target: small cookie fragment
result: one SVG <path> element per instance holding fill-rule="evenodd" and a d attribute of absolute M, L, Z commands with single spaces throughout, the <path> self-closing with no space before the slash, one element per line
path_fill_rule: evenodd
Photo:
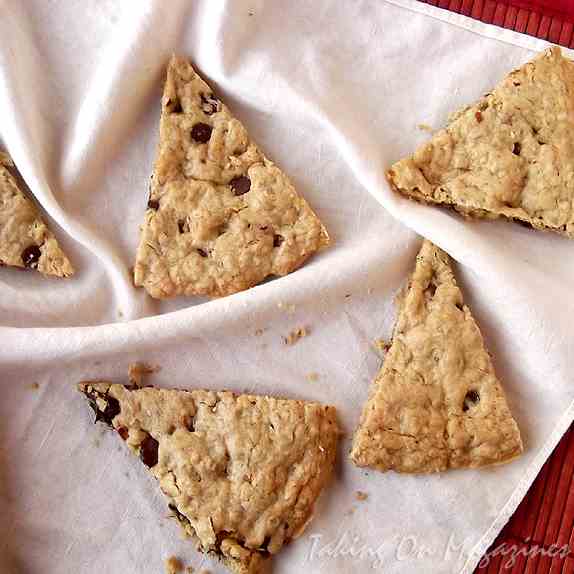
<path fill-rule="evenodd" d="M 429 133 L 433 133 L 434 131 L 432 127 L 432 126 L 429 125 L 424 123 L 421 123 L 417 125 L 417 129 L 421 130 L 419 131 L 424 131 Z"/>
<path fill-rule="evenodd" d="M 368 498 L 368 493 L 361 491 L 356 491 L 355 493 L 355 497 L 357 500 L 362 502 L 367 500 Z"/>
<path fill-rule="evenodd" d="M 183 564 L 176 556 L 172 556 L 165 560 L 165 574 L 178 574 L 183 571 Z"/>
<path fill-rule="evenodd" d="M 142 226 L 134 271 L 134 284 L 145 288 L 153 298 L 165 298 L 184 295 L 224 296 L 255 286 L 269 277 L 286 275 L 297 269 L 311 256 L 330 241 L 321 222 L 284 173 L 260 151 L 245 128 L 199 76 L 188 61 L 174 56 L 169 63 L 162 102 L 159 143 L 145 219 Z"/>
<path fill-rule="evenodd" d="M 417 201 L 451 207 L 463 215 L 492 219 L 501 217 L 537 229 L 553 231 L 574 239 L 574 63 L 562 56 L 560 48 L 553 47 L 538 55 L 535 59 L 507 75 L 495 89 L 476 103 L 453 115 L 446 128 L 439 131 L 428 142 L 417 149 L 412 157 L 397 162 L 386 173 L 393 190 Z"/>
<path fill-rule="evenodd" d="M 290 346 L 296 344 L 300 339 L 305 337 L 309 334 L 309 330 L 305 327 L 300 327 L 289 333 L 289 335 L 282 337 L 284 344 Z"/>
<path fill-rule="evenodd" d="M 115 429 L 135 455 L 139 457 L 156 479 L 169 502 L 169 508 L 186 533 L 197 542 L 201 551 L 216 555 L 233 572 L 240 574 L 255 574 L 286 544 L 300 535 L 312 517 L 316 499 L 329 480 L 334 467 L 339 431 L 334 408 L 317 403 L 250 395 L 238 395 L 228 392 L 169 390 L 150 387 L 138 388 L 100 381 L 79 383 L 78 387 L 96 413 L 96 418 Z"/>
<path fill-rule="evenodd" d="M 37 207 L 24 193 L 20 188 L 15 178 L 9 170 L 13 168 L 13 163 L 6 153 L 0 152 L 0 267 L 5 265 L 36 270 L 46 276 L 67 277 L 71 276 L 74 271 L 68 259 L 61 249 L 55 237 L 43 220 Z"/>
<path fill-rule="evenodd" d="M 392 342 L 382 367 L 373 385 L 355 434 L 350 458 L 356 465 L 401 472 L 420 473 L 443 471 L 450 468 L 472 468 L 508 462 L 522 453 L 523 447 L 519 429 L 510 411 L 501 385 L 495 374 L 491 359 L 484 345 L 481 333 L 468 308 L 456 283 L 448 255 L 428 241 L 424 241 L 406 292 L 401 299 Z"/>
<path fill-rule="evenodd" d="M 146 376 L 157 372 L 161 368 L 142 362 L 137 362 L 129 364 L 128 369 L 128 378 L 132 387 L 137 388 L 143 386 L 143 382 Z"/>

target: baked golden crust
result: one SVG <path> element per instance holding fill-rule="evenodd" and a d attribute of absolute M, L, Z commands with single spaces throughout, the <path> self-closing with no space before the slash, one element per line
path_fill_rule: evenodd
<path fill-rule="evenodd" d="M 492 362 L 484 345 L 480 331 L 463 299 L 454 277 L 447 254 L 426 240 L 417 258 L 416 266 L 407 290 L 401 298 L 393 339 L 382 368 L 374 383 L 354 438 L 351 459 L 359 466 L 370 466 L 382 470 L 416 473 L 443 471 L 449 468 L 477 467 L 509 461 L 519 455 L 523 449 L 518 427 L 510 412 L 501 385 L 494 372 Z"/>
<path fill-rule="evenodd" d="M 441 130 L 427 143 L 421 146 L 412 157 L 395 163 L 386 174 L 394 190 L 419 201 L 450 206 L 464 215 L 489 218 L 505 217 L 538 229 L 546 229 L 574 238 L 574 64 L 562 56 L 559 48 L 555 47 L 547 50 L 525 65 L 509 74 L 496 88 L 477 103 L 456 114 L 445 129 Z"/>
<path fill-rule="evenodd" d="M 96 413 L 96 420 L 102 420 L 115 428 L 128 445 L 150 469 L 170 503 L 172 509 L 187 533 L 195 539 L 202 551 L 217 554 L 233 572 L 249 574 L 256 573 L 269 556 L 277 553 L 283 545 L 300 535 L 311 518 L 315 501 L 330 477 L 334 465 L 339 432 L 334 408 L 314 403 L 224 392 L 168 390 L 148 387 L 135 389 L 105 382 L 88 382 L 79 384 L 79 390 L 87 396 Z"/>
<path fill-rule="evenodd" d="M 150 197 L 141 234 L 134 271 L 135 285 L 144 287 L 155 299 L 182 295 L 223 296 L 252 287 L 271 275 L 282 276 L 293 271 L 328 241 L 327 232 L 307 203 L 296 191 L 284 173 L 262 154 L 243 126 L 197 74 L 187 60 L 173 57 L 169 65 L 162 103 L 159 149 L 152 180 Z"/>
<path fill-rule="evenodd" d="M 68 259 L 61 249 L 55 237 L 43 220 L 37 207 L 23 192 L 19 187 L 16 180 L 9 170 L 13 165 L 10 158 L 4 153 L 0 152 L 0 265 L 5 265 L 38 270 L 41 274 L 62 277 L 67 277 L 73 275 L 74 271 Z"/>

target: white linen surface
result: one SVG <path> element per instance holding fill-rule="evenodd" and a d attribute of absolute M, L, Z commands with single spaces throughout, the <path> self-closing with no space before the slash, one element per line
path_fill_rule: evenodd
<path fill-rule="evenodd" d="M 400 574 L 470 572 L 510 515 L 573 417 L 574 354 L 572 334 L 574 271 L 571 264 L 574 242 L 502 222 L 469 222 L 444 211 L 414 204 L 393 195 L 384 180 L 384 169 L 430 136 L 416 125 L 442 126 L 451 112 L 484 94 L 508 71 L 531 58 L 544 43 L 408 1 L 303 2 L 225 1 L 0 0 L 0 136 L 36 199 L 42 205 L 78 272 L 72 280 L 53 280 L 7 268 L 0 269 L 0 571 L 12 574 L 160 573 L 166 557 L 175 553 L 194 566 L 224 572 L 182 540 L 156 484 L 115 435 L 96 426 L 74 383 L 92 377 L 124 381 L 129 362 L 144 360 L 162 367 L 150 382 L 167 386 L 236 390 L 323 401 L 337 405 L 344 432 L 336 475 L 306 533 L 274 559 L 276 573 L 335 573 L 376 571 Z M 157 141 L 162 74 L 172 51 L 189 56 L 272 159 L 282 166 L 325 222 L 334 244 L 296 273 L 233 296 L 213 301 L 182 299 L 157 303 L 132 286 L 130 277 Z M 411 270 L 420 241 L 417 233 L 433 240 L 453 256 L 465 296 L 481 326 L 524 437 L 525 456 L 505 467 L 418 477 L 356 469 L 347 459 L 351 437 L 381 359 L 373 342 L 390 335 L 394 319 L 393 298 Z M 304 325 L 311 334 L 289 348 L 280 337 Z M 356 500 L 356 490 L 368 493 L 367 501 Z"/>

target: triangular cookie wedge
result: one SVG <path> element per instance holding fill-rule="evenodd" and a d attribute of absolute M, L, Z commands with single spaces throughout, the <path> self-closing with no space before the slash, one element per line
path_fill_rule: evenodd
<path fill-rule="evenodd" d="M 393 339 L 382 368 L 373 385 L 354 438 L 351 459 L 357 465 L 402 472 L 421 473 L 441 471 L 451 468 L 468 468 L 506 462 L 518 456 L 523 450 L 519 429 L 510 411 L 501 385 L 495 374 L 490 356 L 485 348 L 480 331 L 463 299 L 454 277 L 448 255 L 426 240 L 418 255 L 415 269 L 405 293 L 401 295 Z"/>
<path fill-rule="evenodd" d="M 186 532 L 196 540 L 199 549 L 220 558 L 231 571 L 240 574 L 253 574 L 261 568 L 269 556 L 275 554 L 287 543 L 301 534 L 312 515 L 315 501 L 331 475 L 335 460 L 339 432 L 334 408 L 315 403 L 225 392 L 170 390 L 149 387 L 139 388 L 104 382 L 87 382 L 79 384 L 79 390 L 87 396 L 98 419 L 112 426 L 155 477 L 169 501 L 169 505 Z"/>
<path fill-rule="evenodd" d="M 57 240 L 44 222 L 37 207 L 31 200 L 27 198 L 19 187 L 15 178 L 10 171 L 14 164 L 6 153 L 0 152 L 0 266 L 5 265 L 38 270 L 41 274 L 62 277 L 67 277 L 75 273 L 68 259 L 59 246 Z"/>
<path fill-rule="evenodd" d="M 392 187 L 402 194 L 416 200 L 448 206 L 463 214 L 489 218 L 504 217 L 537 229 L 546 229 L 574 238 L 574 63 L 564 57 L 556 46 L 540 54 L 532 61 L 511 73 L 492 91 L 475 104 L 456 114 L 447 127 L 418 149 L 412 157 L 395 163 L 387 174 Z"/>
<path fill-rule="evenodd" d="M 223 296 L 249 288 L 272 276 L 283 276 L 297 269 L 317 250 L 328 243 L 328 235 L 323 225 L 283 172 L 262 154 L 244 127 L 198 75 L 187 60 L 173 56 L 169 64 L 162 102 L 159 148 L 151 183 L 150 195 L 136 258 L 134 276 L 135 286 L 143 286 L 153 298 L 163 298 L 182 295 Z"/>

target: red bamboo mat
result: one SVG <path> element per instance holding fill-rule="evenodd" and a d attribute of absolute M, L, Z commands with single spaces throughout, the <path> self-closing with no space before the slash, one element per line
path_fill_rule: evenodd
<path fill-rule="evenodd" d="M 574 424 L 561 440 L 516 511 L 483 558 L 474 574 L 574 574 Z M 574 49 L 574 0 L 420 0 L 426 3 L 466 15 L 479 20 L 547 40 Z"/>
<path fill-rule="evenodd" d="M 574 424 L 564 436 L 546 463 L 525 497 L 514 514 L 485 555 L 475 572 L 477 574 L 522 573 L 535 574 L 574 574 L 574 468 Z"/>
<path fill-rule="evenodd" d="M 547 40 L 567 47 L 574 48 L 574 0 L 438 0 L 420 0 L 426 3 L 469 16 L 487 23 L 496 25 Z"/>

